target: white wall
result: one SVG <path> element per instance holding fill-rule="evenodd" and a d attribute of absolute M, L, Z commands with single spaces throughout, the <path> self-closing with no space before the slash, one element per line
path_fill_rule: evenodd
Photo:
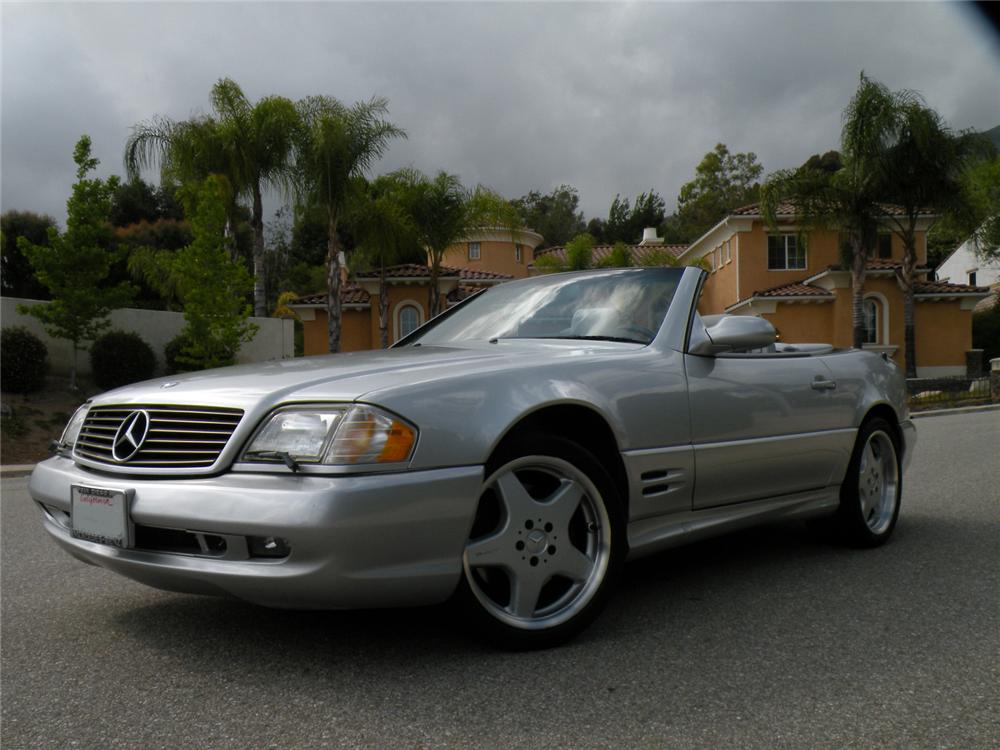
<path fill-rule="evenodd" d="M 184 326 L 183 314 L 178 312 L 125 308 L 111 312 L 109 330 L 115 329 L 138 333 L 151 347 L 157 357 L 157 374 L 164 371 L 164 347 Z M 250 317 L 251 321 L 260 326 L 253 340 L 243 345 L 237 357 L 239 364 L 294 357 L 294 323 L 289 319 Z M 72 362 L 72 346 L 67 340 L 50 337 L 36 318 L 17 312 L 18 305 L 49 304 L 35 300 L 1 297 L 0 302 L 0 325 L 5 326 L 23 326 L 40 338 L 48 348 L 50 373 L 67 376 Z M 90 372 L 89 352 L 79 352 L 78 369 L 82 375 Z"/>
<path fill-rule="evenodd" d="M 976 286 L 991 286 L 1000 280 L 1000 260 L 983 260 L 976 256 L 974 243 L 969 239 L 961 245 L 936 269 L 935 274 L 938 280 L 959 284 L 969 284 L 969 272 L 976 271 Z"/>

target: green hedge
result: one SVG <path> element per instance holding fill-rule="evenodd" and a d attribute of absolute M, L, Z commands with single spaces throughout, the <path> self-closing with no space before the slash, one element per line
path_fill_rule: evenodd
<path fill-rule="evenodd" d="M 108 390 L 151 378 L 155 373 L 156 357 L 152 348 L 138 334 L 121 331 L 111 331 L 96 339 L 90 350 L 90 358 L 93 378 L 96 385 L 104 390 Z"/>
<path fill-rule="evenodd" d="M 23 327 L 5 327 L 0 334 L 0 380 L 4 392 L 26 394 L 40 390 L 44 385 L 48 369 L 48 353 L 45 344 L 36 336 Z"/>

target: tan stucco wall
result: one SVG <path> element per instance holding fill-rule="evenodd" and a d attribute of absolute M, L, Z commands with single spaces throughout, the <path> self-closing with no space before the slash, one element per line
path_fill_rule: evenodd
<path fill-rule="evenodd" d="M 401 286 L 391 285 L 387 288 L 389 304 L 387 314 L 389 345 L 393 344 L 399 339 L 397 311 L 401 305 L 408 303 L 416 305 L 420 309 L 422 323 L 428 321 L 429 297 L 429 285 L 405 285 Z M 378 348 L 381 344 L 379 325 L 379 297 L 376 293 L 371 298 L 370 331 L 370 339 L 372 343 L 372 348 Z"/>
<path fill-rule="evenodd" d="M 471 269 L 511 275 L 518 279 L 528 277 L 528 266 L 534 261 L 534 250 L 528 245 L 522 244 L 522 257 L 520 263 L 516 262 L 515 243 L 496 241 L 480 241 L 480 260 L 468 260 L 468 242 L 459 243 L 448 248 L 445 252 L 442 264 L 450 267 Z"/>
<path fill-rule="evenodd" d="M 766 226 L 763 222 L 755 221 L 750 231 L 737 233 L 732 240 L 734 262 L 724 266 L 707 280 L 702 304 L 706 306 L 703 312 L 719 312 L 741 300 L 749 298 L 754 293 L 782 285 L 802 281 L 842 262 L 840 248 L 840 233 L 830 230 L 816 230 L 809 233 L 806 250 L 806 268 L 793 270 L 767 270 L 767 235 Z M 926 246 L 924 232 L 919 232 L 917 236 L 918 264 L 922 265 L 926 260 Z M 902 261 L 903 252 L 901 239 L 893 233 L 892 238 L 892 259 Z M 738 270 L 738 283 L 729 273 L 730 266 Z"/>
<path fill-rule="evenodd" d="M 699 304 L 699 311 L 703 314 L 722 313 L 727 306 L 733 304 L 737 298 L 737 267 L 735 241 L 730 244 L 733 249 L 731 260 L 727 263 L 723 261 L 718 269 L 710 273 L 705 285 L 703 294 Z"/>
<path fill-rule="evenodd" d="M 779 304 L 775 313 L 761 315 L 773 324 L 778 331 L 780 341 L 787 343 L 833 343 L 832 318 L 832 303 L 814 303 L 812 304 Z"/>
<path fill-rule="evenodd" d="M 342 309 L 341 351 L 357 351 L 373 348 L 370 329 L 369 310 Z M 315 319 L 303 321 L 303 352 L 305 356 L 328 353 L 327 312 L 323 309 L 315 309 Z"/>
<path fill-rule="evenodd" d="M 918 367 L 965 366 L 965 352 L 972 348 L 972 310 L 962 310 L 958 301 L 924 302 L 918 300 L 915 305 L 916 357 Z"/>

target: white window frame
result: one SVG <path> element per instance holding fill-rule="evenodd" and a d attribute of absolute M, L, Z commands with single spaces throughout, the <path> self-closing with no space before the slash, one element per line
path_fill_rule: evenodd
<path fill-rule="evenodd" d="M 468 260 L 481 260 L 481 242 L 468 242 Z"/>
<path fill-rule="evenodd" d="M 522 263 L 522 246 L 519 244 L 515 244 L 515 262 L 519 264 Z"/>
<path fill-rule="evenodd" d="M 403 333 L 402 318 L 402 314 L 409 308 L 414 309 L 417 316 L 417 323 L 416 327 L 419 328 L 424 322 L 424 315 L 422 306 L 415 300 L 407 299 L 399 302 L 394 309 L 393 317 L 395 329 L 394 341 L 398 341 L 410 332 Z"/>
<path fill-rule="evenodd" d="M 732 255 L 731 240 L 726 240 L 723 246 L 724 248 L 725 263 L 728 264 L 732 261 Z"/>
<path fill-rule="evenodd" d="M 788 238 L 793 238 L 796 245 L 796 252 L 798 252 L 800 243 L 797 234 L 791 233 L 767 234 L 766 257 L 767 271 L 799 271 L 808 269 L 808 252 L 804 242 L 801 243 L 802 261 L 802 266 L 790 266 L 789 261 L 789 243 Z M 771 267 L 770 258 L 770 246 L 771 238 L 777 238 L 782 240 L 784 255 L 784 267 Z"/>
<path fill-rule="evenodd" d="M 890 346 L 889 337 L 889 307 L 887 298 L 879 292 L 868 292 L 863 299 L 863 320 L 867 337 L 867 328 L 869 303 L 874 304 L 876 312 L 875 327 L 875 341 L 864 341 L 864 345 L 875 346 Z"/>

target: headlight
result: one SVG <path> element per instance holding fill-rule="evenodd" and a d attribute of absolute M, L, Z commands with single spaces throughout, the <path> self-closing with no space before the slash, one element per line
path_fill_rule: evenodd
<path fill-rule="evenodd" d="M 62 446 L 71 447 L 75 444 L 87 414 L 89 408 L 89 404 L 83 404 L 73 414 L 63 431 L 59 441 Z"/>
<path fill-rule="evenodd" d="M 416 430 L 399 418 L 371 406 L 318 407 L 306 406 L 294 406 L 281 409 L 273 413 L 258 431 L 243 455 L 243 460 L 251 462 L 276 462 L 287 457 L 298 463 L 329 465 L 348 465 L 404 462 L 409 459 L 416 441 Z"/>

